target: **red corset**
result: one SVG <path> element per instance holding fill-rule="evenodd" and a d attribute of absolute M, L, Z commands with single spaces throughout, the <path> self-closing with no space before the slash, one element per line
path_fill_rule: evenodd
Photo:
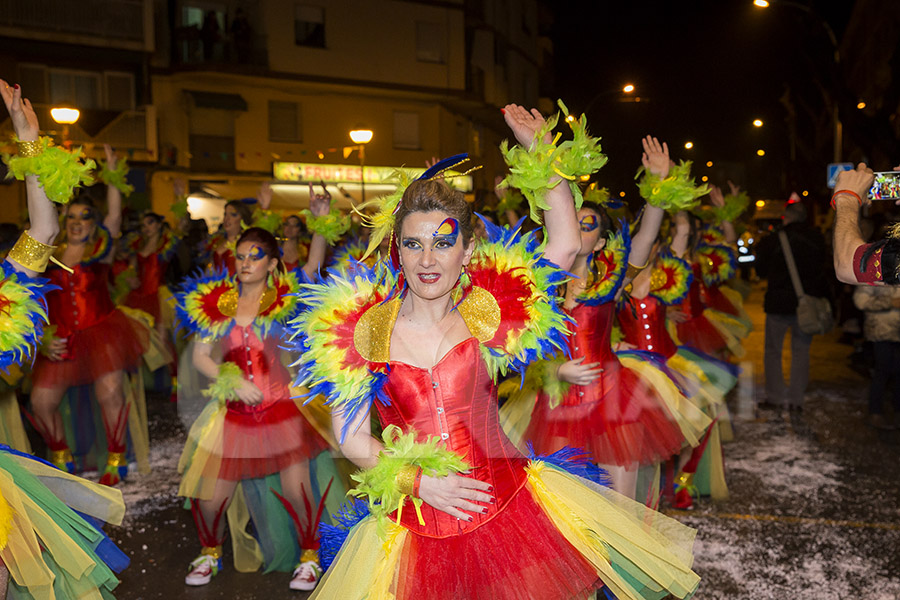
<path fill-rule="evenodd" d="M 247 379 L 257 385 L 263 393 L 264 399 L 260 405 L 252 406 L 239 401 L 229 402 L 227 406 L 229 410 L 245 413 L 259 412 L 267 409 L 274 403 L 289 397 L 290 377 L 281 360 L 278 338 L 273 336 L 261 340 L 252 328 L 235 325 L 226 337 L 222 338 L 223 350 L 223 360 L 233 362 L 239 366 Z"/>
<path fill-rule="evenodd" d="M 729 299 L 720 291 L 718 284 L 708 287 L 704 285 L 702 290 L 703 294 L 703 300 L 706 306 L 713 309 L 730 315 L 739 316 L 739 312 Z"/>
<path fill-rule="evenodd" d="M 62 289 L 50 291 L 47 295 L 50 324 L 57 326 L 56 337 L 67 338 L 71 333 L 89 328 L 106 318 L 115 308 L 111 299 L 107 283 L 110 268 L 107 264 L 96 262 L 88 265 L 78 264 L 73 267 L 73 274 L 59 267 L 47 270 L 46 275 L 52 283 Z"/>
<path fill-rule="evenodd" d="M 392 362 L 384 390 L 390 399 L 390 406 L 375 402 L 383 426 L 396 425 L 405 431 L 415 430 L 419 441 L 438 435 L 446 447 L 463 458 L 472 467 L 470 476 L 493 486 L 494 504 L 487 505 L 487 514 L 474 514 L 471 522 L 461 521 L 424 503 L 420 507 L 425 524 L 420 526 L 415 510 L 411 505 L 405 506 L 402 515 L 402 526 L 418 534 L 438 538 L 454 536 L 474 529 L 493 518 L 512 498 L 525 482 L 527 459 L 521 455 L 504 434 L 499 423 L 496 389 L 481 358 L 479 342 L 471 337 L 452 348 L 430 372 L 401 362 Z"/>
<path fill-rule="evenodd" d="M 606 302 L 596 307 L 580 303 L 567 312 L 575 321 L 574 333 L 568 338 L 569 355 L 573 359 L 584 357 L 584 364 L 597 362 L 602 363 L 603 373 L 589 386 L 571 385 L 561 401 L 562 406 L 570 406 L 599 401 L 608 393 L 610 387 L 615 385 L 619 380 L 617 374 L 621 366 L 610 345 L 610 338 L 615 310 L 615 302 Z"/>
<path fill-rule="evenodd" d="M 704 308 L 705 308 L 701 298 L 701 288 L 702 274 L 699 264 L 693 262 L 692 267 L 694 276 L 687 295 L 681 306 L 681 310 L 691 318 L 696 318 L 702 315 Z"/>
<path fill-rule="evenodd" d="M 160 259 L 158 252 L 153 252 L 147 256 L 137 255 L 137 269 L 140 285 L 134 292 L 140 295 L 156 295 L 158 292 L 158 288 L 164 285 L 163 281 L 167 267 L 169 263 Z"/>
<path fill-rule="evenodd" d="M 224 253 L 219 253 L 213 248 L 212 254 L 215 271 L 217 272 L 223 269 L 227 270 L 228 274 L 233 276 L 236 275 L 236 263 L 233 251 L 230 249 L 226 249 Z"/>
<path fill-rule="evenodd" d="M 643 299 L 631 298 L 618 312 L 618 319 L 623 332 L 625 341 L 641 350 L 656 352 L 668 358 L 677 353 L 677 348 L 666 328 L 666 307 L 655 297 L 649 295 Z"/>

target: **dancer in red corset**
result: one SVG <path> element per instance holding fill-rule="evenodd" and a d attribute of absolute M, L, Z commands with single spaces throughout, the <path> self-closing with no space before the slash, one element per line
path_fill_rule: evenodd
<path fill-rule="evenodd" d="M 183 475 L 179 493 L 190 498 L 203 552 L 191 563 L 186 585 L 206 585 L 220 568 L 225 526 L 224 514 L 242 481 L 279 475 L 282 499 L 290 514 L 304 515 L 304 490 L 311 492 L 309 461 L 328 447 L 326 442 L 303 416 L 291 397 L 290 377 L 281 360 L 283 325 L 299 311 L 297 295 L 303 271 L 282 272 L 276 238 L 266 231 L 255 227 L 245 230 L 236 244 L 237 275 L 233 277 L 222 271 L 185 282 L 177 309 L 179 319 L 199 340 L 193 351 L 193 365 L 200 373 L 215 381 L 207 395 L 213 399 L 192 427 L 178 468 Z M 255 513 L 250 509 L 260 543 L 291 562 L 286 568 L 295 567 L 291 589 L 312 590 L 320 574 L 316 552 L 315 529 L 300 532 L 299 552 L 288 531 L 277 531 L 269 524 L 274 517 L 268 509 Z M 234 544 L 235 565 L 239 568 L 255 560 L 247 555 L 260 553 L 254 541 L 251 550 Z M 272 554 L 257 559 L 272 570 L 282 570 L 285 564 L 272 564 Z M 212 357 L 216 345 L 222 350 L 221 364 Z M 314 199 L 314 205 L 323 203 L 327 213 L 328 198 Z M 243 491 L 237 496 L 250 502 L 249 494 Z M 232 523 L 232 539 L 236 530 L 244 528 Z"/>
<path fill-rule="evenodd" d="M 140 235 L 132 244 L 137 268 L 138 287 L 129 293 L 124 302 L 127 306 L 141 310 L 153 316 L 158 330 L 162 334 L 169 324 L 163 323 L 161 304 L 165 299 L 161 293 L 167 295 L 165 280 L 166 271 L 176 252 L 178 239 L 166 225 L 162 216 L 154 213 L 147 213 L 141 218 Z"/>
<path fill-rule="evenodd" d="M 325 283 L 305 288 L 301 298 L 309 308 L 292 325 L 303 341 L 299 379 L 314 393 L 326 393 L 334 404 L 335 431 L 345 455 L 366 470 L 353 477 L 361 483 L 355 494 L 368 495 L 372 515 L 353 527 L 313 598 L 365 598 L 498 600 L 528 598 L 548 600 L 589 597 L 605 583 L 618 598 L 689 596 L 697 586 L 687 545 L 676 551 L 654 527 L 660 522 L 643 507 L 537 457 L 530 461 L 511 444 L 499 425 L 495 379 L 499 373 L 522 370 L 528 360 L 539 358 L 562 345 L 566 321 L 549 292 L 562 281 L 578 250 L 577 222 L 568 184 L 556 176 L 539 190 L 547 243 L 541 250 L 532 236 L 486 224 L 489 240 L 474 243 L 469 204 L 439 178 L 447 164 L 439 163 L 383 205 L 373 222 L 390 222 L 392 262 L 370 270 L 362 265 Z M 521 146 L 510 154 L 535 160 L 555 160 L 570 147 L 555 149 L 538 112 L 508 105 L 504 115 Z M 385 427 L 383 443 L 372 437 L 369 422 L 373 406 Z M 562 160 L 556 165 L 566 178 L 586 174 L 571 172 Z M 678 536 L 686 531 L 669 521 Z M 594 145 L 577 156 L 598 151 Z"/>
<path fill-rule="evenodd" d="M 72 201 L 66 208 L 64 239 L 56 253 L 56 258 L 68 268 L 55 266 L 47 270 L 47 276 L 59 289 L 48 294 L 49 318 L 56 331 L 46 356 L 39 356 L 34 364 L 31 401 L 37 426 L 52 452 L 52 461 L 63 469 L 72 467 L 72 456 L 64 436 L 63 422 L 57 409 L 68 387 L 92 384 L 101 412 L 106 433 L 107 461 L 100 483 L 114 485 L 127 474 L 126 441 L 130 410 L 125 401 L 125 370 L 137 367 L 148 342 L 146 330 L 115 308 L 108 287 L 108 270 L 113 259 L 112 242 L 120 234 L 121 216 L 121 193 L 111 184 L 107 189 L 108 210 L 105 218 L 87 197 L 81 196 Z M 117 155 L 106 145 L 108 165 L 114 169 Z"/>

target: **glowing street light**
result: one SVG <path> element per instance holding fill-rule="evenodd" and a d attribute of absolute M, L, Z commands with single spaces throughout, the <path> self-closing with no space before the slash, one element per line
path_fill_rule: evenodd
<path fill-rule="evenodd" d="M 759 128 L 763 126 L 764 122 L 760 119 L 754 119 L 752 123 L 754 127 L 755 127 Z"/>
<path fill-rule="evenodd" d="M 864 110 L 862 109 L 866 108 L 866 103 L 863 101 L 859 101 L 857 105 L 857 108 L 860 110 Z"/>
<path fill-rule="evenodd" d="M 635 86 L 632 84 L 627 84 L 623 87 L 622 91 L 625 93 L 631 93 L 635 90 Z"/>
<path fill-rule="evenodd" d="M 76 123 L 80 116 L 80 111 L 77 109 L 69 107 L 56 107 L 51 109 L 51 116 L 58 124 L 69 125 Z"/>
<path fill-rule="evenodd" d="M 754 5 L 761 8 L 765 8 L 769 7 L 769 2 L 766 0 L 754 0 Z"/>
<path fill-rule="evenodd" d="M 765 155 L 765 150 L 763 149 L 758 149 L 756 153 L 757 155 L 761 157 Z"/>
<path fill-rule="evenodd" d="M 689 141 L 684 144 L 685 149 L 689 149 L 688 150 L 693 148 L 693 142 Z"/>
<path fill-rule="evenodd" d="M 373 130 L 358 128 L 349 132 L 349 137 L 358 147 L 358 152 L 360 161 L 361 201 L 365 202 L 364 153 L 365 144 L 369 143 L 373 138 Z"/>
<path fill-rule="evenodd" d="M 712 162 L 714 161 L 707 161 L 706 166 L 708 167 L 712 167 L 714 163 Z"/>
<path fill-rule="evenodd" d="M 756 207 L 759 208 L 764 208 L 766 203 L 764 200 L 757 200 L 755 204 Z"/>

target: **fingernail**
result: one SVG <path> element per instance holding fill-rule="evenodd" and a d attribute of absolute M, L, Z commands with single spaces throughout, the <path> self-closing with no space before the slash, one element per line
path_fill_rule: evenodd
<path fill-rule="evenodd" d="M 468 522 L 472 522 L 473 521 L 473 517 L 471 516 L 469 516 L 467 520 Z"/>
<path fill-rule="evenodd" d="M 504 114 L 506 113 L 505 109 L 501 108 L 501 113 Z M 17 85 L 16 87 L 18 87 Z"/>
<path fill-rule="evenodd" d="M 14 84 L 14 89 L 19 89 L 19 85 L 18 84 Z"/>
<path fill-rule="evenodd" d="M 492 504 L 496 503 L 495 502 L 495 498 L 491 497 L 493 498 L 490 498 L 489 502 Z"/>
<path fill-rule="evenodd" d="M 489 510 L 485 507 L 484 509 L 483 507 L 481 513 L 484 514 L 486 514 L 488 511 Z"/>
<path fill-rule="evenodd" d="M 487 490 L 489 493 L 493 491 L 493 486 L 489 486 L 488 490 Z"/>

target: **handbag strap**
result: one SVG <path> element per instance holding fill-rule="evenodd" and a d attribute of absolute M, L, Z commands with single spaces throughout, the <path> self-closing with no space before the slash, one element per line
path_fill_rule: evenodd
<path fill-rule="evenodd" d="M 798 299 L 804 295 L 804 291 L 794 259 L 792 251 L 786 233 L 781 229 L 778 233 L 783 252 L 791 278 L 795 293 Z"/>

